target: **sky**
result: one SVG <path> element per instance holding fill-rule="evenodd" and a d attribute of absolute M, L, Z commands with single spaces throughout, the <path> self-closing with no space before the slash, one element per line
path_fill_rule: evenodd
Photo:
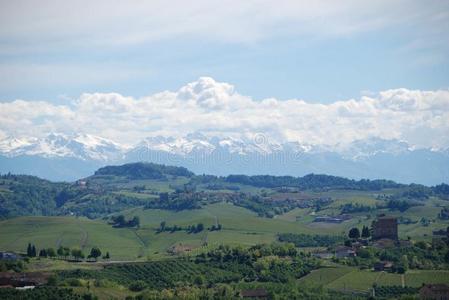
<path fill-rule="evenodd" d="M 253 134 L 260 131 L 268 133 L 278 140 L 291 140 L 333 145 L 371 137 L 403 140 L 417 147 L 449 148 L 449 1 L 392 0 L 388 1 L 228 1 L 12 1 L 0 0 L 0 137 L 30 135 L 40 136 L 52 131 L 96 134 L 128 144 L 146 136 L 182 134 L 198 130 L 227 134 Z M 197 87 L 192 93 L 184 92 L 193 86 Z"/>

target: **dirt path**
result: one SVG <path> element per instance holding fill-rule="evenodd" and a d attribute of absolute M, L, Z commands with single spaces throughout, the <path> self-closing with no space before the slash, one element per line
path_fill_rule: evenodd
<path fill-rule="evenodd" d="M 147 244 L 145 242 L 137 232 L 137 230 L 130 229 L 132 230 L 130 231 L 133 231 L 138 240 L 141 244 L 142 245 L 139 252 L 139 257 L 143 257 L 145 255 L 145 251 L 147 248 Z"/>
<path fill-rule="evenodd" d="M 77 222 L 78 226 L 82 232 L 81 240 L 80 241 L 80 249 L 83 250 L 87 246 L 88 240 L 89 234 L 88 236 L 88 231 L 82 226 L 80 221 L 78 219 Z"/>
<path fill-rule="evenodd" d="M 58 238 L 56 242 L 56 249 L 58 249 L 61 245 L 64 233 L 64 231 Z"/>
<path fill-rule="evenodd" d="M 401 282 L 403 289 L 405 286 L 405 277 L 403 273 L 401 276 Z"/>

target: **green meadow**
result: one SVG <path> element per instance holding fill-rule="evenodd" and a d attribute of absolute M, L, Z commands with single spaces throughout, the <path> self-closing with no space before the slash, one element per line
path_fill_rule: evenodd
<path fill-rule="evenodd" d="M 139 216 L 141 225 L 139 229 L 126 228 L 114 228 L 102 219 L 91 220 L 83 217 L 45 217 L 37 216 L 12 218 L 0 222 L 0 250 L 25 251 L 27 243 L 33 243 L 39 248 L 64 246 L 81 248 L 86 251 L 96 245 L 105 251 L 109 251 L 114 260 L 129 260 L 162 257 L 167 255 L 166 251 L 173 245 L 181 244 L 194 248 L 198 248 L 207 242 L 209 246 L 222 244 L 237 245 L 252 245 L 260 243 L 269 243 L 275 241 L 277 233 L 301 233 L 342 235 L 354 226 L 369 225 L 375 216 L 360 215 L 354 214 L 353 218 L 340 224 L 319 223 L 313 222 L 314 216 L 313 209 L 296 209 L 271 219 L 258 216 L 255 212 L 227 203 L 215 203 L 196 210 L 171 211 L 167 210 L 135 208 L 122 212 L 128 218 Z M 400 234 L 403 239 L 409 236 L 415 239 L 431 239 L 432 230 L 447 228 L 447 221 L 439 221 L 423 227 L 420 223 L 405 225 L 399 225 Z M 184 231 L 156 233 L 156 229 L 163 220 L 169 225 L 176 225 L 184 227 L 202 222 L 206 228 L 211 226 L 218 222 L 223 226 L 223 230 L 211 232 L 206 230 L 196 234 L 189 234 Z M 411 208 L 401 215 L 419 221 L 421 215 L 435 217 L 439 209 L 431 201 L 424 206 Z M 368 202 L 377 201 L 358 192 L 357 195 L 343 194 L 347 199 L 339 198 L 329 207 L 318 213 L 321 214 L 330 213 L 340 205 L 358 199 L 365 201 L 368 197 Z"/>
<path fill-rule="evenodd" d="M 11 218 L 0 222 L 0 249 L 5 250 L 24 252 L 28 243 L 35 244 L 38 249 L 43 248 L 65 246 L 73 248 L 80 248 L 86 251 L 95 245 L 105 251 L 109 251 L 113 260 L 132 260 L 141 258 L 165 256 L 168 248 L 176 244 L 190 245 L 194 248 L 200 247 L 204 242 L 213 245 L 225 244 L 236 245 L 251 245 L 259 243 L 267 243 L 275 241 L 277 233 L 282 232 L 307 233 L 327 232 L 327 230 L 317 230 L 301 223 L 288 221 L 281 219 L 272 219 L 259 217 L 254 213 L 244 208 L 225 203 L 217 203 L 198 210 L 188 210 L 177 212 L 162 210 L 136 208 L 123 212 L 128 217 L 139 216 L 141 221 L 140 229 L 126 228 L 114 228 L 101 219 L 91 220 L 81 217 L 43 217 L 39 216 Z M 189 234 L 184 231 L 156 233 L 156 229 L 163 220 L 172 225 L 185 226 L 202 223 L 207 227 L 215 224 L 216 220 L 223 226 L 223 230 L 211 232 L 206 230 L 196 234 Z"/>

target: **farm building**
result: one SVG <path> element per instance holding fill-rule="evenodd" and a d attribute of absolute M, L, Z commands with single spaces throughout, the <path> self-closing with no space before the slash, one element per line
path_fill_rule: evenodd
<path fill-rule="evenodd" d="M 336 248 L 335 253 L 335 257 L 340 258 L 350 257 L 354 257 L 357 256 L 355 251 L 350 247 L 344 246 L 340 246 Z"/>
<path fill-rule="evenodd" d="M 384 271 L 391 270 L 393 263 L 388 261 L 382 261 L 380 262 L 376 262 L 374 265 L 374 270 L 377 271 Z"/>
<path fill-rule="evenodd" d="M 341 223 L 347 220 L 351 219 L 352 218 L 348 215 L 330 216 L 325 215 L 323 216 L 317 216 L 315 217 L 314 222 L 318 222 L 335 223 Z"/>
<path fill-rule="evenodd" d="M 0 260 L 17 260 L 21 258 L 20 256 L 14 253 L 10 252 L 0 252 Z"/>
<path fill-rule="evenodd" d="M 373 221 L 372 228 L 373 226 L 373 231 L 372 238 L 377 240 L 378 239 L 387 239 L 398 240 L 398 225 L 397 218 L 393 217 L 381 216 L 382 217 L 378 217 L 376 221 Z"/>

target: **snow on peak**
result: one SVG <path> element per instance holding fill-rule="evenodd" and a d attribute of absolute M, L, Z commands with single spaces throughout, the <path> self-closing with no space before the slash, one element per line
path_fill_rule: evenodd
<path fill-rule="evenodd" d="M 42 138 L 22 138 L 8 137 L 0 142 L 0 152 L 7 156 L 33 155 L 45 157 L 70 157 L 85 160 L 89 159 L 98 160 L 107 160 L 115 158 L 124 153 L 124 148 L 118 144 L 104 138 L 83 134 L 78 134 L 71 136 L 58 133 L 52 133 Z"/>
<path fill-rule="evenodd" d="M 331 145 L 317 145 L 298 142 L 288 142 L 280 143 L 258 134 L 250 137 L 210 136 L 196 132 L 181 137 L 165 136 L 155 136 L 146 138 L 142 142 L 131 148 L 126 147 L 107 139 L 93 135 L 87 134 L 63 135 L 65 134 L 52 133 L 43 138 L 8 137 L 0 141 L 0 154 L 11 157 L 23 155 L 33 155 L 45 157 L 70 157 L 84 160 L 113 161 L 126 157 L 129 152 L 143 150 L 158 151 L 170 154 L 184 156 L 197 154 L 204 155 L 209 155 L 216 151 L 236 155 L 268 155 L 280 153 L 307 153 L 311 154 L 328 153 L 335 153 L 346 159 L 361 160 L 383 153 L 388 154 L 399 155 L 414 150 L 406 142 L 397 140 L 387 140 L 376 138 L 355 141 L 349 144 Z"/>

